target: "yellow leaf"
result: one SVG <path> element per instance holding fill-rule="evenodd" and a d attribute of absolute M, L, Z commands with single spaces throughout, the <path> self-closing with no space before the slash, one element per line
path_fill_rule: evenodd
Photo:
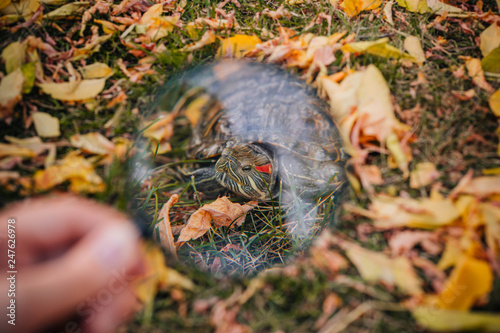
<path fill-rule="evenodd" d="M 85 192 L 92 193 L 101 192 L 105 189 L 105 185 L 100 177 L 95 173 L 93 165 L 83 157 L 74 154 L 70 154 L 62 160 L 58 161 L 53 165 L 43 170 L 37 171 L 34 175 L 35 189 L 39 191 L 45 191 L 68 180 L 70 181 L 70 191 L 78 193 Z"/>
<path fill-rule="evenodd" d="M 367 53 L 378 56 L 386 58 L 406 59 L 412 61 L 416 61 L 414 57 L 402 51 L 391 45 L 387 44 L 389 40 L 388 38 L 382 38 L 375 41 L 368 41 L 354 42 L 346 44 L 341 48 L 343 52 L 360 53 Z"/>
<path fill-rule="evenodd" d="M 203 94 L 195 99 L 194 101 L 190 102 L 188 106 L 185 109 L 185 114 L 192 126 L 195 127 L 202 113 L 203 108 L 212 100 L 211 96 L 207 94 Z"/>
<path fill-rule="evenodd" d="M 492 24 L 480 34 L 480 49 L 482 53 L 483 57 L 486 57 L 491 51 L 500 46 L 500 26 L 496 22 Z"/>
<path fill-rule="evenodd" d="M 403 177 L 406 179 L 408 176 L 408 164 L 409 162 L 406 155 L 403 151 L 400 143 L 396 134 L 390 133 L 386 139 L 386 144 L 387 148 L 391 154 L 391 156 L 396 163 L 397 167 L 403 172 Z"/>
<path fill-rule="evenodd" d="M 113 75 L 113 70 L 106 64 L 97 62 L 92 64 L 81 68 L 80 70 L 84 79 L 88 79 L 107 78 Z"/>
<path fill-rule="evenodd" d="M 43 143 L 39 137 L 34 137 L 22 139 L 6 136 L 5 139 L 11 143 L 7 144 L 0 143 L 0 157 L 7 156 L 11 156 L 32 157 L 37 156 L 47 151 L 49 151 L 45 160 L 45 166 L 46 168 L 54 162 L 56 154 L 56 147 L 54 143 Z"/>
<path fill-rule="evenodd" d="M 215 42 L 215 35 L 213 31 L 211 30 L 207 30 L 203 35 L 200 40 L 194 43 L 188 45 L 181 49 L 181 51 L 187 52 L 191 52 L 195 50 L 197 50 L 203 47 L 203 46 L 211 44 Z"/>
<path fill-rule="evenodd" d="M 462 11 L 461 9 L 447 4 L 442 2 L 438 0 L 427 0 L 427 5 L 429 8 L 428 12 L 432 12 L 438 15 L 441 15 L 445 13 L 461 13 Z"/>
<path fill-rule="evenodd" d="M 500 332 L 500 315 L 496 313 L 473 312 L 449 310 L 427 307 L 418 307 L 412 310 L 412 314 L 418 323 L 428 330 L 433 331 L 443 331 L 448 332 L 452 331 L 489 332 Z"/>
<path fill-rule="evenodd" d="M 472 78 L 472 82 L 477 86 L 489 92 L 493 92 L 494 90 L 490 84 L 485 79 L 480 60 L 476 58 L 473 58 L 469 60 L 465 64 L 468 71 L 469 76 Z"/>
<path fill-rule="evenodd" d="M 255 36 L 243 35 L 237 34 L 235 36 L 221 40 L 221 45 L 217 53 L 217 57 L 223 57 L 230 56 L 228 57 L 240 58 L 244 57 L 246 53 L 253 50 L 257 44 L 262 42 L 259 37 Z"/>
<path fill-rule="evenodd" d="M 136 282 L 134 289 L 136 295 L 141 302 L 145 304 L 149 304 L 153 302 L 158 291 L 170 288 L 178 288 L 187 290 L 191 290 L 195 287 L 193 283 L 190 279 L 171 268 L 167 267 L 165 263 L 165 257 L 159 248 L 145 245 L 143 247 L 145 254 L 146 275 L 143 278 Z"/>
<path fill-rule="evenodd" d="M 489 97 L 489 104 L 490 108 L 495 115 L 495 116 L 500 117 L 500 89 L 499 89 Z"/>
<path fill-rule="evenodd" d="M 38 111 L 32 114 L 32 117 L 36 132 L 37 132 L 38 136 L 43 137 L 56 137 L 61 135 L 59 128 L 59 122 L 58 118 L 52 116 L 46 113 Z"/>
<path fill-rule="evenodd" d="M 0 10 L 1 10 L 9 5 L 10 5 L 11 1 L 12 0 L 0 0 Z"/>
<path fill-rule="evenodd" d="M 72 19 L 76 17 L 81 16 L 83 12 L 86 7 L 90 6 L 90 2 L 85 2 L 75 2 L 66 4 L 46 14 L 44 14 L 44 18 L 53 19 Z"/>
<path fill-rule="evenodd" d="M 24 76 L 25 80 L 23 84 L 23 86 L 22 93 L 25 94 L 30 93 L 34 85 L 36 73 L 36 64 L 35 62 L 31 62 L 21 66 L 21 70 Z"/>
<path fill-rule="evenodd" d="M 96 23 L 101 24 L 102 27 L 105 34 L 112 34 L 118 31 L 123 31 L 125 27 L 124 25 L 118 26 L 115 24 L 111 22 L 104 20 L 100 20 L 94 19 L 95 24 Z"/>
<path fill-rule="evenodd" d="M 402 257 L 391 258 L 382 253 L 368 250 L 354 243 L 342 240 L 339 244 L 346 252 L 346 254 L 352 263 L 355 265 L 363 279 L 369 282 L 382 282 L 389 285 L 396 285 L 398 289 L 407 294 L 416 295 L 422 294 L 421 286 L 422 282 L 417 275 L 412 266 L 408 258 Z"/>
<path fill-rule="evenodd" d="M 410 176 L 410 188 L 419 188 L 430 184 L 440 176 L 440 174 L 437 170 L 435 165 L 430 162 L 425 162 L 423 163 L 418 163 L 415 168 L 415 169 L 411 171 Z"/>
<path fill-rule="evenodd" d="M 407 9 L 411 12 L 425 13 L 425 12 L 429 11 L 426 0 L 397 0 L 398 5 Z"/>
<path fill-rule="evenodd" d="M 88 133 L 83 135 L 77 134 L 70 137 L 70 141 L 73 146 L 79 148 L 88 153 L 103 155 L 108 155 L 112 154 L 115 150 L 115 144 L 99 133 L 95 132 L 96 133 Z"/>
<path fill-rule="evenodd" d="M 500 74 L 500 46 L 491 51 L 490 53 L 481 60 L 481 66 L 484 71 L 490 73 Z"/>
<path fill-rule="evenodd" d="M 22 94 L 23 84 L 25 80 L 24 76 L 20 68 L 18 68 L 6 76 L 1 79 L 0 86 L 0 119 L 8 117 L 12 112 L 14 107 L 22 98 Z"/>
<path fill-rule="evenodd" d="M 161 4 L 156 4 L 152 6 L 151 6 L 142 16 L 139 22 L 139 25 L 146 25 L 152 23 L 154 18 L 160 17 L 163 11 L 163 5 Z"/>
<path fill-rule="evenodd" d="M 416 199 L 397 197 L 396 198 L 379 195 L 373 199 L 370 209 L 376 216 L 374 223 L 378 228 L 389 228 L 406 226 L 415 228 L 434 229 L 451 223 L 460 217 L 460 213 L 449 199 L 434 200 L 426 198 Z"/>
<path fill-rule="evenodd" d="M 421 64 L 420 65 L 424 63 L 426 59 L 424 52 L 421 45 L 420 39 L 414 36 L 407 36 L 404 42 L 404 46 L 406 50 L 409 54 L 415 58 L 416 62 L 416 63 Z"/>
<path fill-rule="evenodd" d="M 485 225 L 485 234 L 486 242 L 491 251 L 492 254 L 497 261 L 500 256 L 500 208 L 488 203 L 483 203 L 478 207 Z"/>
<path fill-rule="evenodd" d="M 357 15 L 364 10 L 372 10 L 377 8 L 381 5 L 382 1 L 383 0 L 344 0 L 343 5 L 344 3 L 344 10 L 347 15 L 347 16 L 352 17 Z"/>
<path fill-rule="evenodd" d="M 469 310 L 473 306 L 476 301 L 491 291 L 493 280 L 493 274 L 489 265 L 487 262 L 469 257 L 464 257 L 459 261 L 457 265 L 453 270 L 443 289 L 439 295 L 436 306 L 443 309 L 447 309 L 465 311 Z"/>
<path fill-rule="evenodd" d="M 38 85 L 44 93 L 51 95 L 55 99 L 66 101 L 83 101 L 95 98 L 104 88 L 106 79 L 102 78 L 103 79 L 88 79 L 79 81 L 60 83 L 43 83 Z"/>
<path fill-rule="evenodd" d="M 26 51 L 27 43 L 13 42 L 4 49 L 1 54 L 2 59 L 5 63 L 6 72 L 9 74 L 24 64 L 26 59 Z"/>
<path fill-rule="evenodd" d="M 19 1 L 14 1 L 2 9 L 1 10 L 1 14 L 8 16 L 9 15 L 16 15 L 18 20 L 21 17 L 28 19 L 32 14 L 36 12 L 40 5 L 39 0 L 21 0 Z"/>

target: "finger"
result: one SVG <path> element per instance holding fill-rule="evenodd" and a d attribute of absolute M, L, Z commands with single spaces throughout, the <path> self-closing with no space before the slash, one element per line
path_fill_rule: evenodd
<path fill-rule="evenodd" d="M 130 289 L 126 289 L 111 300 L 110 304 L 102 303 L 102 309 L 97 310 L 88 306 L 87 307 L 89 315 L 85 318 L 83 318 L 83 331 L 87 333 L 107 333 L 116 331 L 116 330 L 120 324 L 128 320 L 137 309 L 138 302 L 136 296 Z"/>
<path fill-rule="evenodd" d="M 106 297 L 127 287 L 133 279 L 131 272 L 141 264 L 141 251 L 139 250 L 138 233 L 131 224 L 119 223 L 96 228 L 89 233 L 64 255 L 56 259 L 34 266 L 24 267 L 19 270 L 19 285 L 24 286 L 19 291 L 19 310 L 20 318 L 29 319 L 27 324 L 36 323 L 43 326 L 63 319 L 71 314 L 83 311 L 82 306 L 88 303 L 97 303 L 97 297 Z"/>
<path fill-rule="evenodd" d="M 32 200 L 26 200 L 13 206 L 1 214 L 5 216 L 0 221 L 13 217 L 16 221 L 16 235 L 20 262 L 30 261 L 31 254 L 42 257 L 48 253 L 63 250 L 72 244 L 95 227 L 115 223 L 122 223 L 127 219 L 124 215 L 109 207 L 97 203 L 93 201 L 68 195 Z"/>

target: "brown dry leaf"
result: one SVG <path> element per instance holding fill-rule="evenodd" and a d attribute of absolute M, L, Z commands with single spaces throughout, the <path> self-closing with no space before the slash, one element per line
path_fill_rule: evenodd
<path fill-rule="evenodd" d="M 382 38 L 375 41 L 364 41 L 348 43 L 342 46 L 341 50 L 345 52 L 356 53 L 366 53 L 386 58 L 405 59 L 416 63 L 416 59 L 412 55 L 408 54 L 389 44 L 388 45 L 389 39 L 387 38 Z"/>
<path fill-rule="evenodd" d="M 392 27 L 394 24 L 392 12 L 392 9 L 394 2 L 390 1 L 384 5 L 383 11 L 384 15 L 384 18 Z"/>
<path fill-rule="evenodd" d="M 346 16 L 352 17 L 357 15 L 361 12 L 365 10 L 372 10 L 377 8 L 382 4 L 382 0 L 344 0 L 343 5 L 344 12 L 348 15 Z"/>
<path fill-rule="evenodd" d="M 399 257 L 391 258 L 382 253 L 369 250 L 349 241 L 339 240 L 339 246 L 345 250 L 348 257 L 358 270 L 363 279 L 369 282 L 382 282 L 387 285 L 393 286 L 397 286 L 399 290 L 407 294 L 414 295 L 421 295 L 423 292 L 421 288 L 422 282 L 414 270 L 408 258 L 404 257 Z"/>
<path fill-rule="evenodd" d="M 160 212 L 159 217 L 161 220 L 155 227 L 156 232 L 159 236 L 161 245 L 176 257 L 176 251 L 174 239 L 172 231 L 171 224 L 169 217 L 169 211 L 172 206 L 178 202 L 179 195 L 175 194 L 170 197 L 170 199 L 163 206 Z"/>
<path fill-rule="evenodd" d="M 451 93 L 457 98 L 462 101 L 466 101 L 471 99 L 476 96 L 475 90 L 474 89 L 470 89 L 466 91 L 463 91 L 451 90 Z"/>
<path fill-rule="evenodd" d="M 403 254 L 407 252 L 420 243 L 429 242 L 439 244 L 437 236 L 434 232 L 422 231 L 404 230 L 406 231 L 398 232 L 389 239 L 388 243 L 392 253 L 395 256 Z"/>
<path fill-rule="evenodd" d="M 43 137 L 56 137 L 61 135 L 59 123 L 59 119 L 48 114 L 43 112 L 38 111 L 32 114 L 32 117 L 36 132 L 37 132 L 38 136 Z"/>
<path fill-rule="evenodd" d="M 161 290 L 166 290 L 174 288 L 188 290 L 193 290 L 194 286 L 193 282 L 188 278 L 175 270 L 166 266 L 165 261 L 165 257 L 159 248 L 149 245 L 144 245 L 143 247 L 146 259 L 146 275 L 141 279 L 136 281 L 135 284 L 134 290 L 137 297 L 143 304 L 151 304 L 154 300 L 158 291 Z"/>
<path fill-rule="evenodd" d="M 105 191 L 105 185 L 101 178 L 95 173 L 93 165 L 83 157 L 71 153 L 62 160 L 58 161 L 53 165 L 44 170 L 40 170 L 35 173 L 33 177 L 35 185 L 35 189 L 39 191 L 45 191 L 66 181 L 70 181 L 70 191 L 77 193 L 93 193 Z"/>
<path fill-rule="evenodd" d="M 84 79 L 95 79 L 108 78 L 113 75 L 113 70 L 106 64 L 97 62 L 90 65 L 80 68 L 80 72 L 81 72 Z"/>
<path fill-rule="evenodd" d="M 500 26 L 497 21 L 492 24 L 480 34 L 480 47 L 483 57 L 485 57 L 492 51 L 496 48 L 500 46 Z"/>
<path fill-rule="evenodd" d="M 500 89 L 499 89 L 489 97 L 489 104 L 490 108 L 495 115 L 495 116 L 500 117 Z"/>
<path fill-rule="evenodd" d="M 14 106 L 22 99 L 22 95 L 23 83 L 25 82 L 25 78 L 20 68 L 16 69 L 2 79 L 0 83 L 0 119 L 4 119 L 10 117 L 13 111 Z"/>
<path fill-rule="evenodd" d="M 106 80 L 104 77 L 100 79 L 87 79 L 79 81 L 66 82 L 62 83 L 42 83 L 38 84 L 44 93 L 51 95 L 55 99 L 65 101 L 84 101 L 94 99 L 104 88 Z"/>
<path fill-rule="evenodd" d="M 463 11 L 459 8 L 440 1 L 438 0 L 427 0 L 427 5 L 429 9 L 428 12 L 430 12 L 434 13 L 438 15 L 442 15 L 445 13 L 462 13 Z"/>
<path fill-rule="evenodd" d="M 244 35 L 238 34 L 236 35 L 225 39 L 221 39 L 221 45 L 217 53 L 217 57 L 220 58 L 221 57 L 240 58 L 244 57 L 247 53 L 253 51 L 256 45 L 262 43 L 261 39 L 254 35 Z"/>
<path fill-rule="evenodd" d="M 470 309 L 478 299 L 480 299 L 491 291 L 493 280 L 493 274 L 488 262 L 465 256 L 461 258 L 457 265 L 453 270 L 442 291 L 438 296 L 436 306 L 443 309 L 466 311 Z"/>
<path fill-rule="evenodd" d="M 211 30 L 207 30 L 200 39 L 200 40 L 194 43 L 188 45 L 181 49 L 181 51 L 187 52 L 191 52 L 195 50 L 197 50 L 207 45 L 211 44 L 215 42 L 215 35 L 213 31 Z"/>
<path fill-rule="evenodd" d="M 105 155 L 109 155 L 114 153 L 115 149 L 115 144 L 98 132 L 88 133 L 83 135 L 79 134 L 76 134 L 70 137 L 70 141 L 73 146 L 77 148 L 81 148 L 85 152 L 93 154 Z"/>
<path fill-rule="evenodd" d="M 205 234 L 211 227 L 211 222 L 213 219 L 215 226 L 228 226 L 233 227 L 236 225 L 241 225 L 244 221 L 247 212 L 252 209 L 257 205 L 257 201 L 251 201 L 246 204 L 242 205 L 230 202 L 227 197 L 221 197 L 211 203 L 204 205 L 199 209 L 190 217 L 186 226 L 181 232 L 177 243 L 182 243 L 199 237 Z"/>
<path fill-rule="evenodd" d="M 492 86 L 485 79 L 480 60 L 476 58 L 471 58 L 473 59 L 467 60 L 465 65 L 468 71 L 469 76 L 472 78 L 472 82 L 477 86 L 483 89 L 488 92 L 492 93 L 494 90 Z"/>
<path fill-rule="evenodd" d="M 425 62 L 426 58 L 419 38 L 414 36 L 407 36 L 404 42 L 404 47 L 409 54 L 415 58 L 416 63 L 421 65 Z"/>
<path fill-rule="evenodd" d="M 416 165 L 415 169 L 411 171 L 410 176 L 410 187 L 415 189 L 426 186 L 432 183 L 432 182 L 440 177 L 440 173 L 437 171 L 436 167 L 433 163 L 429 162 L 423 162 Z"/>
<path fill-rule="evenodd" d="M 433 229 L 450 224 L 460 217 L 460 213 L 450 199 L 434 199 L 424 198 L 416 199 L 397 197 L 395 198 L 382 195 L 374 197 L 370 206 L 370 211 L 375 214 L 374 219 L 374 226 L 385 229 L 404 226 L 416 228 Z"/>
<path fill-rule="evenodd" d="M 419 324 L 428 330 L 435 331 L 444 331 L 448 332 L 452 331 L 489 332 L 500 332 L 500 316 L 496 313 L 473 312 L 450 310 L 428 307 L 417 307 L 411 311 L 413 316 Z"/>

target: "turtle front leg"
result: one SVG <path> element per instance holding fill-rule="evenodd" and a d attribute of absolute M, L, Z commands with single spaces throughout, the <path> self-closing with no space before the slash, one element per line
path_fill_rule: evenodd
<path fill-rule="evenodd" d="M 202 192 L 206 198 L 211 199 L 216 198 L 229 192 L 226 188 L 219 184 L 215 177 L 215 167 L 213 166 L 201 168 L 191 173 L 184 175 L 186 182 L 193 181 L 197 192 Z"/>

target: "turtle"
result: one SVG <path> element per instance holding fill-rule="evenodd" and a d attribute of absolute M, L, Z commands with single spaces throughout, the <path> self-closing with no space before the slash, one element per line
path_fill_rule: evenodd
<path fill-rule="evenodd" d="M 197 109 L 198 119 L 193 127 L 192 136 L 186 151 L 189 158 L 216 161 L 192 172 L 196 189 L 211 198 L 227 192 L 252 200 L 265 201 L 274 200 L 282 191 L 302 197 L 313 198 L 337 191 L 345 181 L 344 160 L 341 137 L 337 124 L 330 114 L 328 104 L 318 97 L 314 89 L 292 74 L 274 65 L 239 61 L 222 61 L 197 69 L 182 79 L 183 85 L 189 87 L 188 92 L 183 98 L 183 110 Z"/>

